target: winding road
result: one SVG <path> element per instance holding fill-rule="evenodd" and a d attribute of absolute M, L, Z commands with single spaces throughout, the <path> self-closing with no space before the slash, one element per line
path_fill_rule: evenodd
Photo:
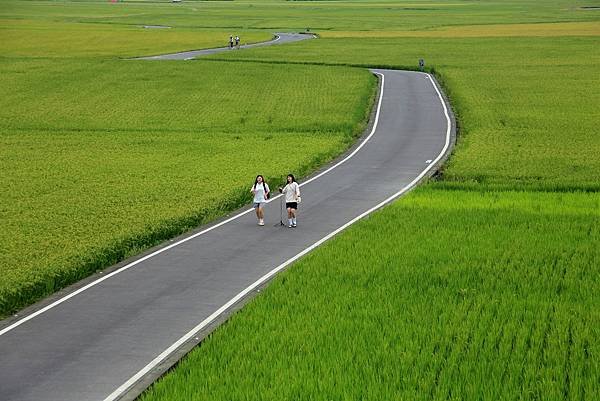
<path fill-rule="evenodd" d="M 258 228 L 252 209 L 246 208 L 194 232 L 165 244 L 93 277 L 25 311 L 27 315 L 0 322 L 0 399 L 4 401 L 100 401 L 132 399 L 228 316 L 259 291 L 277 272 L 354 222 L 402 195 L 435 170 L 449 153 L 454 133 L 453 117 L 434 80 L 425 73 L 372 69 L 380 78 L 380 90 L 371 128 L 347 154 L 302 183 L 303 201 L 299 209 L 298 228 L 278 227 L 280 198 L 273 198 L 265 207 L 266 225 Z M 186 52 L 162 58 L 187 58 L 209 53 Z"/>
<path fill-rule="evenodd" d="M 208 49 L 195 50 L 168 54 L 135 58 L 132 60 L 189 60 L 197 57 L 204 56 L 227 51 L 236 51 L 241 49 L 290 43 L 315 38 L 315 36 L 311 34 L 293 33 L 276 33 L 274 39 L 269 41 L 242 45 L 237 49 L 231 49 L 227 47 Z"/>

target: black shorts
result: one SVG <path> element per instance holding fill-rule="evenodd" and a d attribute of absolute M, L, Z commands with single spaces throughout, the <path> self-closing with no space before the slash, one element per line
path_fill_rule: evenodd
<path fill-rule="evenodd" d="M 286 202 L 286 209 L 289 208 L 293 209 L 297 209 L 298 208 L 297 205 L 298 205 L 297 202 Z"/>

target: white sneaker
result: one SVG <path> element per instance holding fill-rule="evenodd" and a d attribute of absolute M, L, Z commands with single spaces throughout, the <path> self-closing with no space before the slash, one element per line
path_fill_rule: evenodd
<path fill-rule="evenodd" d="M 259 220 L 258 225 L 260 226 L 264 226 L 264 220 L 260 219 L 262 220 Z"/>
<path fill-rule="evenodd" d="M 292 226 L 292 227 L 296 228 L 294 227 L 297 227 L 297 224 L 295 223 L 293 223 Z"/>

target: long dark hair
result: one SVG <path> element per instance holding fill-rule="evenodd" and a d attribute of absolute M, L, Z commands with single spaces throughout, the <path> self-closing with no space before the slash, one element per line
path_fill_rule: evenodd
<path fill-rule="evenodd" d="M 292 181 L 293 182 L 291 183 L 296 182 L 296 180 L 293 174 L 288 174 L 287 177 L 291 177 Z M 285 180 L 287 181 L 287 179 Z M 287 184 L 287 182 L 285 183 Z"/>
<path fill-rule="evenodd" d="M 260 177 L 262 178 L 262 182 L 263 188 L 266 195 L 267 192 L 265 184 L 265 180 L 263 176 L 259 174 L 259 175 L 256 176 L 254 185 L 253 186 L 254 191 L 258 182 L 258 178 Z"/>

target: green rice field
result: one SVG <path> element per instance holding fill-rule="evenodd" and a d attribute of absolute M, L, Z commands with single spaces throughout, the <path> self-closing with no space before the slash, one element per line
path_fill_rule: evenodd
<path fill-rule="evenodd" d="M 346 231 L 303 259 L 275 280 L 269 288 L 217 331 L 152 388 L 140 400 L 312 400 L 316 399 L 349 400 L 359 399 L 382 400 L 594 400 L 600 398 L 600 347 L 598 341 L 600 334 L 600 255 L 596 247 L 600 239 L 600 215 L 598 195 L 511 191 L 491 192 L 446 191 L 427 186 Z"/>
<path fill-rule="evenodd" d="M 30 49 L 23 55 L 20 41 L 13 42 L 5 57 L 0 57 L 0 134 L 1 194 L 0 315 L 6 315 L 81 278 L 248 203 L 247 187 L 258 173 L 275 180 L 293 170 L 304 175 L 346 149 L 363 129 L 375 94 L 376 79 L 366 71 L 348 68 L 292 66 L 288 68 L 245 63 L 161 62 L 122 60 L 115 56 L 71 54 L 67 45 L 57 57 L 58 47 Z M 154 43 L 135 36 L 127 46 L 113 49 L 119 55 L 128 48 L 135 54 Z M 300 153 L 291 164 L 281 150 L 292 146 Z M 60 23 L 49 37 L 60 37 L 65 34 Z M 268 40 L 272 35 L 264 32 L 257 36 Z M 113 29 L 105 23 L 101 30 Z M 99 32 L 89 31 L 90 38 Z"/>
<path fill-rule="evenodd" d="M 600 399 L 600 137 L 599 127 L 600 12 L 581 8 L 598 4 L 587 0 L 514 1 L 392 0 L 370 1 L 185 1 L 179 4 L 138 1 L 110 2 L 57 2 L 6 0 L 0 9 L 0 50 L 0 129 L 1 199 L 0 313 L 9 313 L 84 276 L 246 203 L 243 189 L 258 170 L 272 179 L 292 170 L 307 173 L 342 151 L 363 128 L 377 83 L 364 67 L 415 68 L 420 57 L 440 80 L 457 116 L 459 129 L 456 147 L 439 176 L 334 238 L 275 278 L 269 287 L 215 332 L 142 396 L 141 400 L 595 400 Z M 321 36 L 319 40 L 233 52 L 191 62 L 137 62 L 120 58 L 222 45 L 223 38 L 238 32 L 249 41 L 267 40 L 275 32 L 308 30 Z M 295 166 L 285 165 L 276 152 L 292 140 L 301 155 Z M 173 28 L 147 29 L 142 25 L 165 25 Z"/>
<path fill-rule="evenodd" d="M 319 32 L 323 39 L 277 48 L 263 48 L 241 53 L 211 56 L 215 59 L 299 65 L 323 64 L 414 69 L 420 57 L 442 82 L 459 119 L 458 144 L 439 178 L 348 230 L 280 275 L 262 295 L 250 303 L 142 396 L 141 400 L 201 399 L 246 400 L 250 399 L 499 400 L 594 400 L 600 398 L 600 307 L 599 284 L 600 248 L 600 162 L 598 54 L 598 22 L 567 23 L 570 16 L 582 16 L 573 4 L 555 2 L 565 13 L 522 26 L 511 21 L 498 21 L 498 13 L 468 24 L 419 30 L 416 26 L 362 31 L 341 29 Z M 534 7 L 539 3 L 521 3 L 521 7 Z M 506 13 L 516 3 L 506 2 Z"/>

